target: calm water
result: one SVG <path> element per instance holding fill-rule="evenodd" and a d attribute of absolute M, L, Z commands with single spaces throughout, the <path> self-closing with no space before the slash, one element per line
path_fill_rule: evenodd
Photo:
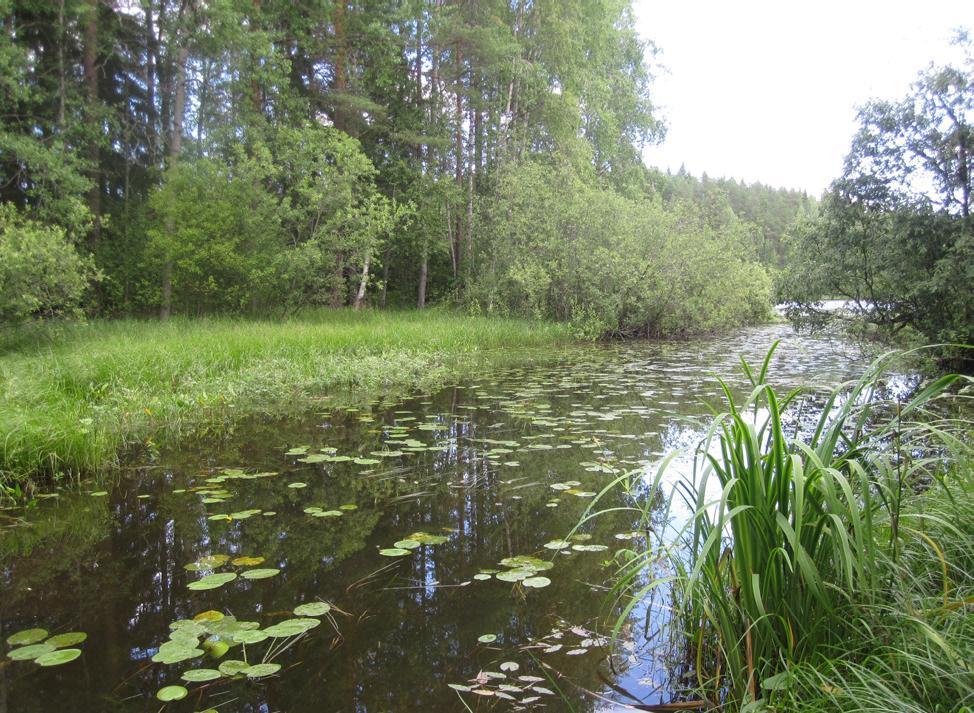
<path fill-rule="evenodd" d="M 280 420 L 251 420 L 224 434 L 177 444 L 129 464 L 116 481 L 50 499 L 27 515 L 30 524 L 0 533 L 0 652 L 11 650 L 3 639 L 26 628 L 87 633 L 76 660 L 52 668 L 4 658 L 0 665 L 0 712 L 160 710 L 155 692 L 166 685 L 184 685 L 190 695 L 165 707 L 171 711 L 321 712 L 326 711 L 459 711 L 485 708 L 611 711 L 624 701 L 673 701 L 682 667 L 659 623 L 665 600 L 641 609 L 624 631 L 625 643 L 611 661 L 603 635 L 619 610 L 602 602 L 615 550 L 645 546 L 628 513 L 600 517 L 568 543 L 561 543 L 600 488 L 621 471 L 650 468 L 666 451 L 693 446 L 707 422 L 705 402 L 719 403 L 715 373 L 743 387 L 738 354 L 758 362 L 774 338 L 785 337 L 772 368 L 773 381 L 784 386 L 837 383 L 862 367 L 837 345 L 795 336 L 785 327 L 765 327 L 728 337 L 664 345 L 640 343 L 575 349 L 552 363 L 495 371 L 428 395 Z M 229 671 L 265 661 L 282 667 L 268 677 L 226 676 L 190 683 L 180 679 L 187 670 L 219 668 Z M 231 646 L 221 658 L 193 655 L 207 637 Z M 328 602 L 328 613 L 295 617 L 295 606 Z M 228 581 L 211 589 L 189 589 L 192 583 L 221 572 Z M 226 615 L 220 622 L 185 622 L 206 610 Z M 603 506 L 623 505 L 616 493 Z"/>

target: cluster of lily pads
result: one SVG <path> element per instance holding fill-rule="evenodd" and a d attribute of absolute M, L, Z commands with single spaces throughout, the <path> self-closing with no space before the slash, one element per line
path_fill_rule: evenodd
<path fill-rule="evenodd" d="M 87 634 L 83 632 L 68 632 L 51 636 L 47 630 L 40 628 L 33 628 L 20 631 L 6 638 L 8 645 L 15 647 L 8 652 L 7 657 L 15 661 L 31 661 L 43 667 L 48 667 L 60 665 L 70 662 L 80 657 L 82 653 L 81 649 L 75 647 L 87 639 Z"/>
<path fill-rule="evenodd" d="M 606 637 L 597 634 L 583 627 L 571 625 L 561 621 L 561 626 L 553 629 L 546 635 L 525 646 L 525 650 L 538 649 L 544 654 L 551 654 L 562 652 L 566 655 L 573 656 L 583 655 L 594 649 L 602 648 L 608 645 L 609 641 Z"/>
<path fill-rule="evenodd" d="M 474 575 L 474 579 L 482 581 L 494 578 L 504 582 L 519 583 L 523 586 L 531 588 L 543 588 L 551 584 L 551 580 L 547 576 L 542 576 L 538 573 L 551 569 L 554 565 L 553 562 L 525 555 L 520 555 L 503 559 L 499 564 L 507 569 L 503 570 L 493 569 L 481 569 L 479 573 Z"/>
<path fill-rule="evenodd" d="M 264 557 L 244 556 L 234 557 L 224 554 L 212 554 L 200 558 L 194 562 L 184 565 L 184 569 L 195 572 L 202 571 L 211 571 L 198 580 L 192 581 L 187 585 L 188 589 L 196 591 L 215 589 L 235 580 L 239 577 L 248 580 L 257 580 L 269 578 L 280 574 L 280 568 L 260 568 L 256 566 L 265 562 Z M 228 564 L 241 569 L 241 571 L 213 572 Z"/>
<path fill-rule="evenodd" d="M 405 538 L 394 543 L 393 547 L 389 548 L 380 549 L 378 554 L 389 557 L 398 557 L 408 555 L 423 545 L 437 545 L 442 544 L 448 541 L 448 537 L 444 535 L 434 535 L 423 532 L 415 532 Z"/>
<path fill-rule="evenodd" d="M 450 682 L 449 687 L 461 694 L 465 693 L 511 701 L 523 705 L 530 705 L 542 700 L 542 696 L 554 696 L 555 692 L 539 684 L 545 682 L 544 678 L 528 675 L 512 676 L 521 668 L 517 662 L 507 661 L 499 665 L 500 671 L 480 671 L 475 677 L 464 684 Z"/>
<path fill-rule="evenodd" d="M 282 666 L 272 660 L 287 648 L 293 641 L 320 625 L 320 618 L 331 611 L 329 603 L 316 601 L 298 605 L 293 610 L 294 617 L 263 628 L 258 622 L 242 621 L 214 610 L 204 611 L 190 619 L 178 620 L 170 624 L 170 638 L 161 644 L 151 660 L 156 663 L 171 665 L 206 656 L 215 661 L 223 659 L 215 668 L 201 667 L 184 670 L 179 677 L 186 683 L 207 683 L 221 679 L 258 679 L 277 674 Z M 162 702 L 179 701 L 188 695 L 188 689 L 179 683 L 162 687 L 155 696 Z M 255 646 L 264 642 L 270 642 L 259 660 L 248 654 L 248 646 Z M 222 659 L 230 650 L 240 646 L 240 658 Z"/>

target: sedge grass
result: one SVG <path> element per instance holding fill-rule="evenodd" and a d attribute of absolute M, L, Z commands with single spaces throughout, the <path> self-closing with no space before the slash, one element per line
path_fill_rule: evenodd
<path fill-rule="evenodd" d="M 780 395 L 766 382 L 771 352 L 758 372 L 743 364 L 754 388 L 741 404 L 723 383 L 727 409 L 716 417 L 697 450 L 693 479 L 681 482 L 663 507 L 664 518 L 677 497 L 688 503 L 691 515 L 663 545 L 669 572 L 662 576 L 655 567 L 661 552 L 631 553 L 619 570 L 613 598 L 630 597 L 615 625 L 617 632 L 638 603 L 654 589 L 668 585 L 676 599 L 671 632 L 682 644 L 694 675 L 694 696 L 706 705 L 732 710 L 958 710 L 974 700 L 971 655 L 974 526 L 958 527 L 957 518 L 974 514 L 974 487 L 957 487 L 971 481 L 970 421 L 942 419 L 927 408 L 960 377 L 948 376 L 935 380 L 906 403 L 885 403 L 879 396 L 880 379 L 894 357 L 882 356 L 860 380 L 840 387 L 827 398 L 816 423 L 804 436 L 788 435 L 785 421 L 797 403 L 798 391 Z M 648 491 L 633 486 L 633 476 L 619 477 L 609 488 L 624 487 L 644 522 L 660 507 L 655 497 L 663 479 L 658 472 Z M 596 504 L 603 492 L 583 519 L 600 516 Z"/>
<path fill-rule="evenodd" d="M 431 388 L 483 363 L 512 357 L 519 350 L 554 346 L 569 341 L 567 330 L 556 324 L 467 316 L 447 311 L 397 312 L 322 310 L 279 321 L 219 318 L 173 319 L 167 322 L 132 320 L 101 320 L 83 324 L 69 324 L 8 334 L 0 347 L 0 486 L 21 491 L 40 476 L 89 474 L 110 463 L 126 442 L 180 429 L 184 426 L 251 413 L 300 409 L 317 399 L 349 388 L 367 392 L 390 388 Z"/>

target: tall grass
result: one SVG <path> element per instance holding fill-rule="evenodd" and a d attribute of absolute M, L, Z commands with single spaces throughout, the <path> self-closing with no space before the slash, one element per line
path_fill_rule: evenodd
<path fill-rule="evenodd" d="M 507 358 L 512 351 L 558 345 L 568 341 L 567 330 L 559 325 L 493 318 L 473 317 L 445 311 L 393 312 L 321 310 L 280 321 L 219 318 L 173 319 L 166 323 L 135 320 L 97 321 L 6 333 L 0 343 L 0 484 L 13 488 L 40 474 L 90 473 L 112 460 L 123 443 L 200 422 L 267 410 L 297 409 L 341 389 L 429 388 L 456 376 L 461 368 L 472 369 L 482 361 Z"/>
<path fill-rule="evenodd" d="M 743 364 L 753 389 L 740 404 L 722 381 L 727 409 L 718 415 L 698 448 L 692 481 L 682 483 L 674 494 L 689 503 L 692 515 L 667 545 L 670 576 L 645 581 L 644 572 L 660 553 L 647 552 L 628 561 L 620 571 L 616 595 L 642 582 L 636 598 L 669 581 L 678 600 L 673 623 L 687 650 L 699 698 L 707 704 L 737 710 L 823 710 L 955 710 L 974 699 L 971 656 L 974 526 L 957 527 L 958 513 L 974 514 L 974 488 L 970 487 L 970 453 L 963 435 L 974 432 L 971 422 L 940 418 L 927 410 L 960 377 L 946 376 L 932 382 L 904 404 L 878 399 L 882 376 L 893 356 L 880 358 L 861 379 L 837 389 L 826 399 L 817 422 L 802 435 L 795 420 L 798 391 L 780 395 L 766 382 L 772 351 L 757 372 Z M 636 503 L 635 508 L 649 517 L 650 504 Z"/>

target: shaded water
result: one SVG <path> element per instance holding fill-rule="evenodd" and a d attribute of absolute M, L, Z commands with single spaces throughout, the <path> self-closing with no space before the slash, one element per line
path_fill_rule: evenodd
<path fill-rule="evenodd" d="M 0 641 L 27 627 L 88 634 L 75 661 L 51 668 L 5 658 L 0 664 L 0 713 L 65 710 L 86 712 L 158 710 L 157 689 L 183 684 L 190 694 L 166 710 L 189 711 L 458 711 L 491 707 L 587 711 L 617 709 L 613 701 L 672 701 L 680 667 L 654 622 L 633 621 L 620 656 L 608 663 L 604 622 L 618 613 L 602 604 L 614 550 L 645 545 L 628 512 L 608 514 L 582 529 L 582 537 L 561 544 L 597 491 L 619 471 L 651 468 L 666 451 L 692 446 L 707 423 L 707 402 L 720 404 L 715 373 L 743 388 L 738 355 L 758 362 L 775 337 L 785 337 L 772 367 L 772 381 L 783 386 L 837 383 L 862 367 L 836 345 L 792 335 L 786 327 L 761 327 L 726 337 L 672 344 L 638 343 L 580 348 L 535 366 L 498 370 L 427 395 L 277 420 L 249 420 L 220 437 L 173 444 L 148 462 L 133 462 L 104 494 L 64 493 L 26 515 L 29 524 L 0 533 Z M 281 664 L 279 672 L 188 683 L 179 678 L 189 669 L 214 669 L 229 660 Z M 186 661 L 155 663 L 174 623 L 209 610 L 237 618 L 177 626 L 181 633 L 162 650 Z M 294 618 L 295 606 L 322 600 L 332 610 L 274 630 L 253 634 Z M 190 656 L 193 648 L 213 633 L 232 647 L 220 658 Z M 188 587 L 213 572 L 239 576 L 210 590 Z M 521 554 L 552 562 L 553 567 L 534 561 L 500 564 Z M 208 555 L 264 558 L 235 564 Z M 246 579 L 252 570 L 265 570 L 266 578 Z M 624 504 L 613 494 L 602 507 Z M 380 553 L 399 544 L 405 554 Z"/>

